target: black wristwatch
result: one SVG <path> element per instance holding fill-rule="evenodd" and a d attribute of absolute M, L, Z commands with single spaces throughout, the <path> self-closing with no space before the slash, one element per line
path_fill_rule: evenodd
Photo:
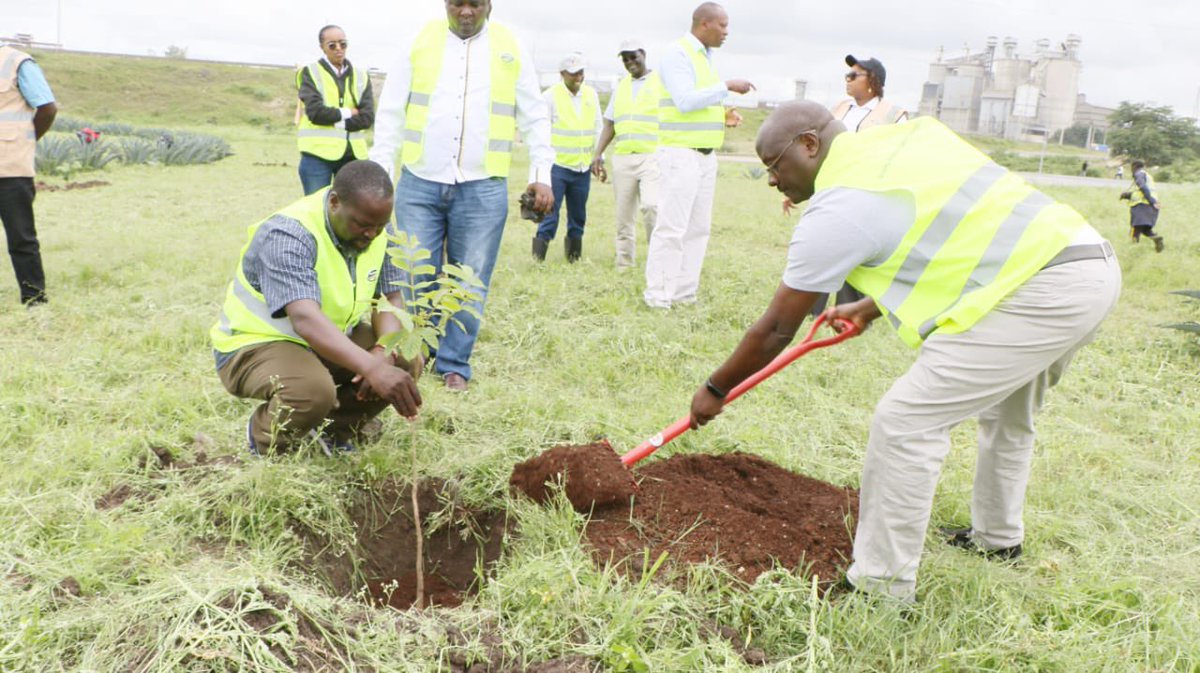
<path fill-rule="evenodd" d="M 706 390 L 715 397 L 719 399 L 725 399 L 728 393 L 717 387 L 712 381 L 710 377 L 705 383 Z"/>

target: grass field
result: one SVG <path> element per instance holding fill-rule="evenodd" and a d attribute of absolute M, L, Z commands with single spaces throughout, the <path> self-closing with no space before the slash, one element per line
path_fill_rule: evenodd
<path fill-rule="evenodd" d="M 1081 353 L 1043 413 L 1027 508 L 1027 555 L 1016 567 L 999 566 L 928 541 L 917 605 L 910 610 L 854 596 L 816 601 L 808 579 L 779 571 L 744 589 L 719 567 L 665 570 L 648 582 L 597 568 L 578 544 L 581 517 L 564 507 L 539 508 L 507 497 L 511 465 L 556 444 L 605 437 L 628 449 L 684 412 L 693 391 L 763 309 L 781 273 L 791 222 L 778 214 L 779 196 L 735 165 L 723 166 L 700 303 L 663 314 L 641 308 L 641 276 L 612 271 L 612 191 L 594 188 L 583 262 L 568 267 L 557 242 L 544 266 L 529 260 L 530 224 L 509 219 L 469 394 L 452 396 L 429 380 L 415 444 L 403 420 L 390 416 L 382 440 L 350 458 L 293 457 L 231 463 L 220 458 L 244 455 L 244 423 L 252 404 L 229 397 L 216 378 L 207 337 L 248 225 L 300 196 L 292 137 L 254 124 L 204 126 L 230 140 L 237 155 L 212 165 L 174 168 L 132 167 L 99 172 L 107 188 L 40 193 L 36 205 L 52 304 L 29 312 L 19 307 L 10 272 L 0 273 L 0 444 L 3 448 L 0 500 L 0 671 L 430 671 L 499 653 L 514 667 L 573 656 L 612 671 L 1200 671 L 1200 456 L 1197 452 L 1198 355 L 1196 339 L 1157 326 L 1200 314 L 1169 290 L 1193 288 L 1200 237 L 1188 219 L 1200 206 L 1200 187 L 1163 186 L 1165 253 L 1127 243 L 1127 211 L 1110 192 L 1077 187 L 1046 190 L 1081 210 L 1117 246 L 1125 276 L 1123 299 L 1096 342 Z M 353 558 L 350 501 L 407 474 L 414 458 L 426 476 L 449 480 L 461 505 L 507 508 L 516 525 L 492 578 L 461 609 L 396 612 L 335 594 L 305 563 L 305 536 L 319 535 Z M 671 443 L 662 453 L 752 451 L 794 471 L 839 484 L 856 485 L 872 406 L 914 356 L 882 326 L 844 345 L 811 355 L 734 405 L 712 426 Z M 934 506 L 933 525 L 967 522 L 974 449 L 973 427 L 957 429 Z M 728 627 L 768 657 L 766 665 L 753 667 L 705 623 Z M 155 456 L 164 452 L 197 468 L 161 469 Z M 114 508 L 97 501 L 123 485 L 128 498 Z"/>

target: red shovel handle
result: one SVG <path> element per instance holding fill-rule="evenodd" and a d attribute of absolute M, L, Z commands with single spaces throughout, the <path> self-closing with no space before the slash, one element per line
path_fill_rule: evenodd
<path fill-rule="evenodd" d="M 841 333 L 819 340 L 814 340 L 815 333 L 826 320 L 823 313 L 814 322 L 804 340 L 782 353 L 766 366 L 740 383 L 726 395 L 725 404 L 729 403 L 808 352 L 812 350 L 837 344 L 858 334 L 859 328 L 849 321 L 839 319 L 838 324 L 842 329 Z M 690 413 L 680 418 L 660 432 L 621 457 L 622 463 L 628 467 L 638 462 L 690 429 Z"/>

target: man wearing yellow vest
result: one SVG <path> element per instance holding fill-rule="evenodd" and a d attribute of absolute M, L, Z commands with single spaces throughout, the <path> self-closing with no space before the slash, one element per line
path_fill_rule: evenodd
<path fill-rule="evenodd" d="M 297 142 L 300 153 L 299 173 L 306 196 L 329 186 L 338 170 L 351 160 L 367 158 L 366 132 L 374 122 L 374 100 L 368 73 L 352 65 L 346 58 L 348 43 L 344 31 L 336 25 L 328 25 L 319 30 L 319 43 L 325 57 L 301 69 L 297 74 L 298 95 L 304 109 L 298 123 Z"/>
<path fill-rule="evenodd" d="M 1145 169 L 1144 161 L 1136 160 L 1131 165 L 1133 176 L 1133 183 L 1129 191 L 1121 193 L 1120 200 L 1129 200 L 1130 214 L 1130 234 L 1134 243 L 1138 243 L 1141 236 L 1145 235 L 1153 241 L 1156 252 L 1162 252 L 1164 245 L 1163 237 L 1155 233 L 1154 229 L 1156 225 L 1160 206 L 1153 179 Z"/>
<path fill-rule="evenodd" d="M 606 148 L 614 141 L 613 183 L 616 200 L 616 265 L 618 270 L 628 270 L 636 264 L 636 217 L 640 208 L 648 242 L 654 228 L 658 203 L 659 175 L 656 153 L 658 148 L 658 108 L 662 93 L 660 79 L 646 67 L 646 54 L 641 41 L 630 39 L 622 43 L 618 54 L 629 74 L 620 81 L 608 104 L 604 117 L 604 125 L 592 164 L 592 174 L 603 182 L 608 179 L 603 157 Z"/>
<path fill-rule="evenodd" d="M 8 46 L 0 46 L 0 219 L 3 223 L 22 304 L 32 306 L 46 302 L 45 279 L 36 231 L 33 207 L 36 191 L 34 181 L 36 143 L 52 126 L 57 110 L 53 94 L 40 68 L 29 55 Z"/>
<path fill-rule="evenodd" d="M 531 58 L 508 26 L 488 20 L 491 10 L 490 0 L 445 0 L 447 18 L 426 25 L 411 44 L 403 47 L 399 61 L 390 69 L 380 102 L 371 157 L 396 177 L 396 151 L 401 151 L 395 209 L 397 225 L 431 251 L 436 272 L 417 280 L 434 282 L 444 260 L 472 267 L 484 283 L 481 301 L 475 308 L 482 314 L 508 211 L 507 180 L 517 128 L 529 149 L 530 171 L 526 192 L 534 195 L 534 210 L 546 214 L 554 203 L 549 179 L 554 156 L 550 143 L 550 120 Z M 438 347 L 435 368 L 449 389 L 464 392 L 473 373 L 469 363 L 481 322 L 466 311 L 458 313 Z"/>
<path fill-rule="evenodd" d="M 380 236 L 392 215 L 393 191 L 390 178 L 380 166 L 370 161 L 352 161 L 339 171 L 332 185 L 302 199 L 251 227 L 218 321 L 210 331 L 219 376 L 226 389 L 235 396 L 265 400 L 252 414 L 247 425 L 247 443 L 252 454 L 294 450 L 303 441 L 312 440 L 328 454 L 351 451 L 369 422 L 389 405 L 408 418 L 416 415 L 421 399 L 414 380 L 420 370 L 386 354 L 378 339 L 401 328 L 396 316 L 374 311 L 373 302 L 396 281 L 398 270 L 385 259 L 386 238 Z"/>
<path fill-rule="evenodd" d="M 691 32 L 668 46 L 663 56 L 659 71 L 666 95 L 660 100 L 658 166 L 661 178 L 657 218 L 647 252 L 645 303 L 652 308 L 668 309 L 674 304 L 688 304 L 696 301 L 702 264 L 708 243 L 717 170 L 716 150 L 723 144 L 725 125 L 736 126 L 742 120 L 735 110 L 726 111 L 722 104 L 728 92 L 747 93 L 754 88 L 749 81 L 738 79 L 722 82 L 711 63 L 711 50 L 723 45 L 728 33 L 728 15 L 720 5 L 706 1 L 693 12 Z"/>
<path fill-rule="evenodd" d="M 586 208 L 590 190 L 592 153 L 602 125 L 598 97 L 593 87 L 584 84 L 585 66 L 583 55 L 577 52 L 568 55 L 560 63 L 560 82 L 548 88 L 543 95 L 551 113 L 551 141 L 556 154 L 552 171 L 552 189 L 555 200 L 551 211 L 542 221 L 532 242 L 532 252 L 535 259 L 543 262 L 550 242 L 556 235 L 562 206 L 565 200 L 568 218 L 568 227 L 565 239 L 565 251 L 568 262 L 578 261 L 582 252 L 582 243 L 586 222 Z"/>
<path fill-rule="evenodd" d="M 877 404 L 866 449 L 853 561 L 845 579 L 855 589 L 913 601 L 918 569 L 940 467 L 950 448 L 950 429 L 968 418 L 978 417 L 979 443 L 970 528 L 942 529 L 948 542 L 995 559 L 1011 560 L 1021 555 L 1024 536 L 1022 512 L 1034 441 L 1034 416 L 1047 389 L 1061 378 L 1075 353 L 1090 341 L 1118 298 L 1122 276 L 1111 246 L 1076 211 L 1040 193 L 930 117 L 850 134 L 824 107 L 807 101 L 783 104 L 764 124 L 757 138 L 757 153 L 768 169 L 769 183 L 797 203 L 810 201 L 793 234 L 783 279 L 764 315 L 749 328 L 738 347 L 694 395 L 691 412 L 693 427 L 705 424 L 721 411 L 725 394 L 780 353 L 793 338 L 818 294 L 837 290 L 844 280 L 868 296 L 859 302 L 828 308 L 826 318 L 849 320 L 861 328 L 883 315 L 907 344 L 920 349 L 915 362 Z"/>

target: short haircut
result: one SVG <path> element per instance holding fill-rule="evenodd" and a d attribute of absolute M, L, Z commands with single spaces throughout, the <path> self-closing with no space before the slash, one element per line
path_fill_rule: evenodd
<path fill-rule="evenodd" d="M 713 2 L 702 2 L 694 11 L 692 17 L 692 26 L 696 27 L 705 21 L 716 16 L 718 12 L 724 9 L 719 3 Z"/>
<path fill-rule="evenodd" d="M 324 38 L 324 33 L 331 29 L 337 29 L 342 30 L 341 26 L 334 24 L 324 25 L 319 31 L 318 36 L 318 42 L 323 44 Z"/>
<path fill-rule="evenodd" d="M 333 182 L 333 189 L 343 201 L 356 203 L 363 197 L 374 199 L 391 198 L 394 190 L 391 179 L 385 169 L 378 163 L 368 160 L 355 160 L 348 163 L 337 172 Z"/>
<path fill-rule="evenodd" d="M 1136 170 L 1141 169 L 1145 167 L 1145 163 L 1140 160 L 1136 160 L 1131 163 L 1131 168 L 1136 171 Z"/>

